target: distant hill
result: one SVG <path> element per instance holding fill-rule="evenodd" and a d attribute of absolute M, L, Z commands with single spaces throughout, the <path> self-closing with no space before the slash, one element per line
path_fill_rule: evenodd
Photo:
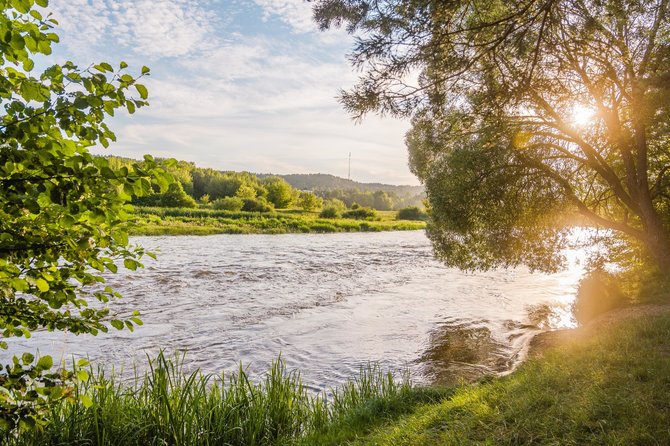
<path fill-rule="evenodd" d="M 336 189 L 357 189 L 362 192 L 373 192 L 381 190 L 400 197 L 405 196 L 414 196 L 423 194 L 424 190 L 423 186 L 395 185 L 391 185 L 379 183 L 362 183 L 328 174 L 319 174 L 290 174 L 286 175 L 256 174 L 259 178 L 264 178 L 268 176 L 278 176 L 283 178 L 296 189 L 307 191 L 326 191 Z"/>

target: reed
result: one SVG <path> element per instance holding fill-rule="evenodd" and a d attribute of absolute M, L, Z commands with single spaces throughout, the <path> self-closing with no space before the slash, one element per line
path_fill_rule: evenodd
<path fill-rule="evenodd" d="M 278 445 L 295 444 L 319 437 L 338 426 L 347 425 L 360 413 L 374 406 L 374 402 L 406 399 L 414 390 L 407 377 L 397 379 L 392 373 L 385 373 L 376 366 L 369 366 L 344 385 L 325 394 L 313 395 L 306 389 L 297 371 L 288 371 L 281 357 L 275 361 L 264 377 L 257 382 L 252 381 L 243 367 L 229 376 L 206 375 L 198 370 L 189 373 L 185 370 L 183 356 L 170 356 L 160 353 L 150 364 L 145 373 L 124 384 L 115 373 L 106 374 L 102 369 L 88 369 L 88 379 L 76 386 L 77 402 L 61 404 L 52 408 L 47 425 L 41 430 L 25 432 L 18 436 L 2 433 L 6 445 L 233 445 Z M 378 416 L 386 419 L 385 409 L 377 403 Z"/>

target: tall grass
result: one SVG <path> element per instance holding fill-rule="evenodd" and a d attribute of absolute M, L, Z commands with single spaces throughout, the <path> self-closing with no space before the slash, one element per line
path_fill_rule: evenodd
<path fill-rule="evenodd" d="M 301 233 L 367 232 L 395 230 L 416 230 L 425 228 L 425 222 L 407 221 L 396 221 L 394 215 L 385 212 L 381 221 L 364 221 L 353 219 L 335 219 L 319 218 L 318 213 L 302 211 L 288 211 L 284 210 L 267 213 L 262 213 L 205 209 L 138 207 L 135 210 L 137 217 L 135 223 L 130 229 L 134 235 L 202 235 L 222 233 L 239 234 L 261 233 L 266 234 Z"/>
<path fill-rule="evenodd" d="M 288 371 L 281 359 L 275 361 L 263 379 L 254 383 L 243 368 L 227 377 L 204 374 L 199 371 L 186 373 L 182 357 L 167 357 L 162 353 L 152 360 L 146 373 L 125 384 L 114 374 L 108 375 L 101 369 L 89 371 L 89 378 L 75 389 L 78 403 L 62 403 L 51 410 L 49 423 L 40 431 L 25 432 L 18 436 L 2 433 L 6 445 L 279 445 L 299 443 L 310 437 L 315 438 L 337 425 L 347 425 L 346 419 L 374 406 L 373 401 L 401 401 L 415 392 L 407 378 L 399 379 L 373 366 L 361 370 L 360 374 L 341 387 L 331 391 L 329 396 L 310 394 L 296 371 Z M 378 405 L 377 414 L 380 418 L 388 417 L 383 405 Z"/>

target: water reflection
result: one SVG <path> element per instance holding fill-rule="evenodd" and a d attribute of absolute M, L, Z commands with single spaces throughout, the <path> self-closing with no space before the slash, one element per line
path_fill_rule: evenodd
<path fill-rule="evenodd" d="M 460 380 L 473 381 L 485 375 L 501 372 L 509 369 L 513 362 L 511 348 L 494 338 L 490 329 L 484 326 L 474 326 L 470 323 L 453 325 L 442 325 L 435 328 L 429 335 L 428 348 L 421 356 L 417 362 L 421 364 L 425 375 L 430 382 L 438 384 L 454 384 Z"/>

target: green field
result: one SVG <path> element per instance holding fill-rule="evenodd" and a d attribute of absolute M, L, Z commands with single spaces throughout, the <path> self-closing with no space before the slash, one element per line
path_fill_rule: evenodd
<path fill-rule="evenodd" d="M 425 229 L 426 223 L 421 221 L 396 220 L 397 213 L 393 211 L 378 211 L 378 220 L 362 220 L 338 218 L 331 219 L 319 218 L 319 213 L 299 210 L 280 210 L 264 213 L 236 211 L 224 211 L 208 209 L 137 207 L 135 211 L 136 217 L 131 229 L 132 235 L 198 235 L 221 234 L 264 234 L 309 233 L 368 232 Z"/>

